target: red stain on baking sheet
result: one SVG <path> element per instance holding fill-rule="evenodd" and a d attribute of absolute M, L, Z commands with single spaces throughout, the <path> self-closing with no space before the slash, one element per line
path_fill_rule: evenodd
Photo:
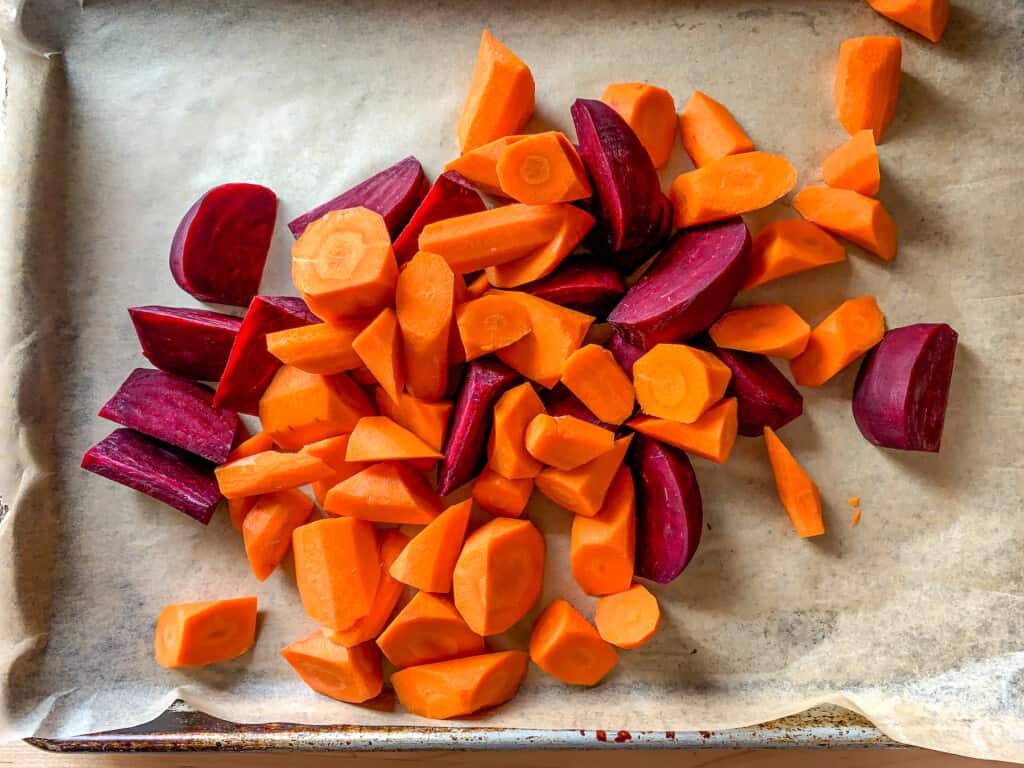
<path fill-rule="evenodd" d="M 665 734 L 666 739 L 673 740 L 676 738 L 676 732 L 674 731 L 666 731 Z"/>
<path fill-rule="evenodd" d="M 709 731 L 701 730 L 697 732 L 705 739 L 708 739 L 712 737 L 713 733 L 713 732 Z"/>
<path fill-rule="evenodd" d="M 601 742 L 607 742 L 607 737 L 605 730 L 596 730 L 596 736 L 597 740 Z"/>
<path fill-rule="evenodd" d="M 617 743 L 623 743 L 631 740 L 631 735 L 629 731 L 619 730 L 614 740 L 616 744 Z"/>

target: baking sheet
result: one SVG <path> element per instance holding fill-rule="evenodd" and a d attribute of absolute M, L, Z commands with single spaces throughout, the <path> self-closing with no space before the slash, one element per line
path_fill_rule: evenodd
<path fill-rule="evenodd" d="M 264 293 L 289 292 L 287 220 L 412 151 L 433 177 L 455 153 L 454 125 L 482 28 L 486 24 L 530 64 L 537 80 L 538 112 L 532 126 L 572 130 L 567 107 L 576 96 L 598 97 L 608 82 L 643 78 L 670 88 L 680 106 L 697 87 L 730 106 L 760 148 L 786 155 L 811 184 L 826 153 L 845 138 L 832 113 L 830 84 L 838 43 L 856 34 L 898 34 L 905 44 L 898 114 L 881 150 L 884 200 L 901 228 L 900 255 L 885 265 L 851 246 L 849 262 L 744 295 L 744 301 L 787 300 L 814 323 L 845 297 L 874 293 L 892 325 L 946 320 L 961 333 L 943 450 L 939 456 L 883 452 L 859 438 L 848 404 L 855 366 L 818 390 L 805 390 L 806 416 L 785 429 L 785 438 L 823 489 L 828 536 L 800 541 L 777 502 L 761 441 L 741 439 L 727 467 L 694 460 L 705 499 L 706 530 L 698 555 L 676 584 L 658 588 L 665 622 L 654 643 L 626 654 L 604 685 L 572 691 L 533 669 L 519 697 L 476 724 L 512 727 L 650 730 L 718 729 L 751 724 L 828 702 L 856 709 L 896 740 L 976 756 L 1024 761 L 1024 592 L 1021 439 L 1021 201 L 1024 197 L 1024 6 L 1013 0 L 956 2 L 945 41 L 932 46 L 849 0 L 793 1 L 510 3 L 97 2 L 78 7 L 38 2 L 21 9 L 9 1 L 0 4 L 5 22 L 0 228 L 1 492 L 9 508 L 0 525 L 0 737 L 57 736 L 121 727 L 152 718 L 176 698 L 230 720 L 365 724 L 421 723 L 385 697 L 372 707 L 351 707 L 309 693 L 276 654 L 281 646 L 313 629 L 299 607 L 290 564 L 259 585 L 223 513 L 205 529 L 170 509 L 78 469 L 81 453 L 113 428 L 93 415 L 130 369 L 144 364 L 125 307 L 151 303 L 190 305 L 165 266 L 178 216 L 208 187 L 226 181 L 260 181 L 281 197 L 280 223 L 265 276 Z M 238 661 L 197 671 L 166 671 L 151 662 L 152 623 L 164 602 L 257 593 L 263 613 L 257 646 Z M 567 573 L 568 515 L 538 503 L 530 513 L 550 539 L 544 601 L 559 594 L 590 610 Z M 44 58 L 19 45 L 17 31 L 27 25 L 36 47 L 63 49 L 63 56 Z M 533 613 L 495 647 L 523 647 Z M 861 495 L 864 520 L 851 529 L 846 498 Z M 780 204 L 751 218 L 752 224 L 793 213 Z M 665 180 L 686 165 L 679 149 Z"/>

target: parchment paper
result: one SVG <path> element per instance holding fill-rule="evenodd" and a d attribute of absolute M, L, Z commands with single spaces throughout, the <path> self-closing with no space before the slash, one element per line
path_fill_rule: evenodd
<path fill-rule="evenodd" d="M 144 364 L 125 308 L 144 304 L 195 305 L 172 281 L 166 254 L 179 217 L 206 188 L 225 181 L 259 181 L 277 190 L 282 211 L 262 290 L 289 294 L 287 220 L 406 154 L 415 153 L 433 177 L 456 152 L 454 126 L 483 26 L 490 27 L 530 64 L 537 80 L 538 112 L 532 127 L 572 128 L 567 109 L 575 96 L 599 97 L 608 81 L 649 80 L 671 89 L 680 107 L 696 88 L 731 107 L 758 147 L 788 156 L 806 184 L 817 181 L 822 157 L 846 138 L 833 113 L 831 83 L 839 41 L 858 34 L 897 34 L 905 44 L 898 114 L 882 148 L 882 198 L 900 227 L 900 253 L 887 265 L 851 246 L 849 262 L 745 294 L 744 301 L 787 300 L 814 323 L 846 297 L 875 293 L 890 325 L 946 320 L 961 339 L 941 455 L 907 454 L 877 449 L 859 436 L 848 405 L 856 364 L 822 388 L 805 390 L 806 414 L 783 435 L 823 490 L 828 536 L 800 541 L 777 500 L 761 440 L 742 439 L 724 468 L 696 459 L 708 523 L 697 557 L 675 584 L 658 588 L 664 627 L 651 645 L 625 654 L 604 685 L 570 690 L 533 668 L 520 696 L 485 719 L 499 726 L 687 730 L 744 726 L 829 701 L 858 710 L 900 741 L 982 757 L 1024 760 L 1024 594 L 1022 489 L 1021 212 L 1024 187 L 1024 5 L 1014 0 L 957 0 L 945 41 L 934 46 L 874 15 L 863 2 L 767 0 L 465 3 L 98 2 L 76 7 L 29 4 L 21 21 L 7 0 L 0 203 L 0 423 L 0 490 L 9 509 L 0 526 L 0 736 L 63 735 L 127 726 L 154 717 L 177 696 L 223 719 L 364 724 L 419 722 L 395 706 L 353 707 L 311 694 L 277 655 L 280 647 L 314 629 L 298 604 L 290 562 L 262 585 L 250 577 L 239 537 L 220 513 L 209 527 L 77 468 L 83 451 L 113 428 L 94 414 L 132 368 Z M 163 603 L 257 593 L 263 613 L 257 645 L 240 660 L 197 671 L 165 671 L 152 662 L 152 627 Z M 530 513 L 550 538 L 544 602 L 559 594 L 591 611 L 567 574 L 568 514 L 537 503 Z M 20 46 L 18 30 L 31 26 L 35 46 L 65 53 L 47 59 Z M 534 612 L 495 647 L 523 647 Z M 781 204 L 750 218 L 752 226 L 793 212 Z M 863 521 L 851 529 L 847 496 L 862 498 Z M 678 148 L 665 182 L 687 166 Z"/>

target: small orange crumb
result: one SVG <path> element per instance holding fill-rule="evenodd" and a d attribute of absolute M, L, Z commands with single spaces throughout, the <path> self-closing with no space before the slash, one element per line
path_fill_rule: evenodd
<path fill-rule="evenodd" d="M 848 504 L 853 507 L 856 507 L 860 505 L 860 496 L 855 496 L 848 499 Z"/>
<path fill-rule="evenodd" d="M 853 527 L 857 526 L 861 518 L 861 508 L 856 508 L 851 519 L 851 526 Z"/>

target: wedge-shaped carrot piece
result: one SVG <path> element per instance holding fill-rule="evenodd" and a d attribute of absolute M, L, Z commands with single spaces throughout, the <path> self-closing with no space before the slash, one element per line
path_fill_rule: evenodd
<path fill-rule="evenodd" d="M 764 427 L 764 436 L 779 498 L 786 510 L 798 534 L 805 538 L 824 534 L 825 530 L 823 522 L 819 489 L 770 427 Z"/>
<path fill-rule="evenodd" d="M 878 200 L 847 190 L 824 187 L 806 187 L 794 197 L 793 205 L 802 216 L 821 227 L 856 244 L 887 261 L 891 260 L 897 253 L 897 228 L 886 208 Z"/>
<path fill-rule="evenodd" d="M 362 387 L 372 387 L 380 385 L 373 373 L 365 366 L 353 369 L 347 373 L 353 381 Z"/>
<path fill-rule="evenodd" d="M 750 264 L 748 274 L 742 286 L 743 290 L 789 275 L 826 265 L 845 261 L 846 255 L 843 246 L 831 236 L 814 223 L 801 219 L 790 219 L 771 223 L 761 230 L 753 242 L 749 258 Z"/>
<path fill-rule="evenodd" d="M 873 296 L 865 296 L 845 301 L 816 327 L 812 332 L 804 352 L 790 361 L 790 368 L 796 383 L 803 386 L 820 386 L 881 341 L 885 332 L 885 319 Z"/>
<path fill-rule="evenodd" d="M 312 512 L 313 502 L 302 492 L 292 489 L 261 496 L 245 518 L 242 530 L 246 553 L 252 572 L 259 581 L 265 581 L 273 572 L 284 558 L 290 548 L 293 530 L 306 522 Z"/>
<path fill-rule="evenodd" d="M 259 415 L 263 428 L 281 448 L 297 450 L 306 444 L 351 431 L 359 419 L 374 412 L 374 407 L 363 390 L 344 373 L 327 376 L 309 373 L 290 366 L 282 366 L 275 375 L 260 400 Z"/>
<path fill-rule="evenodd" d="M 404 267 L 399 276 L 396 297 L 397 316 L 401 332 L 408 389 L 414 396 L 428 400 L 442 399 L 446 393 L 449 362 L 449 344 L 454 307 L 456 282 L 463 286 L 461 276 L 455 275 L 442 257 L 437 254 L 419 251 Z M 398 396 L 389 392 L 394 401 Z"/>
<path fill-rule="evenodd" d="M 358 620 L 370 614 L 381 577 L 380 558 L 376 531 L 371 523 L 350 517 L 319 520 L 296 528 L 292 536 L 296 583 L 305 612 L 310 618 L 329 628 L 342 629 L 350 627 Z"/>
<path fill-rule="evenodd" d="M 567 360 L 562 373 L 561 381 L 599 420 L 611 424 L 621 424 L 632 415 L 635 407 L 635 392 L 631 381 L 610 351 L 598 345 L 588 344 L 575 351 Z"/>
<path fill-rule="evenodd" d="M 266 451 L 272 450 L 274 446 L 272 438 L 265 432 L 261 431 L 247 438 L 233 448 L 228 458 L 229 462 L 250 456 Z M 257 501 L 258 497 L 253 496 L 227 499 L 227 506 L 230 520 L 233 528 L 238 531 L 242 531 L 242 524 L 245 517 Z"/>
<path fill-rule="evenodd" d="M 622 465 L 616 473 L 600 511 L 593 517 L 574 515 L 570 540 L 571 568 L 574 580 L 589 595 L 602 595 L 627 590 L 633 579 L 636 535 L 635 491 L 629 468 Z"/>
<path fill-rule="evenodd" d="M 724 348 L 752 352 L 789 359 L 799 355 L 805 349 L 810 333 L 810 326 L 790 306 L 782 304 L 767 304 L 739 308 L 726 313 L 710 327 L 709 334 L 716 345 Z"/>
<path fill-rule="evenodd" d="M 407 393 L 400 394 L 397 401 L 392 400 L 379 386 L 375 391 L 375 397 L 378 409 L 381 414 L 390 418 L 416 435 L 435 451 L 442 451 L 453 406 L 450 401 L 428 401 L 417 398 Z"/>
<path fill-rule="evenodd" d="M 526 125 L 533 113 L 535 101 L 535 86 L 533 77 L 527 65 L 485 29 L 482 34 L 475 67 L 469 89 L 457 126 L 458 137 L 461 151 L 467 152 L 503 136 L 514 134 Z"/>
<path fill-rule="evenodd" d="M 522 516 L 533 490 L 534 480 L 530 478 L 512 480 L 501 475 L 486 466 L 473 485 L 472 498 L 482 508 L 493 516 L 517 518 Z"/>
<path fill-rule="evenodd" d="M 950 6 L 950 0 L 868 0 L 869 4 L 874 10 L 901 25 L 923 36 L 932 42 L 940 42 L 948 21 Z"/>
<path fill-rule="evenodd" d="M 377 644 L 391 663 L 398 669 L 424 664 L 485 653 L 484 639 L 470 629 L 456 610 L 450 598 L 421 591 L 399 612 L 377 640 Z"/>
<path fill-rule="evenodd" d="M 324 504 L 324 511 L 334 515 L 344 515 L 373 522 L 421 525 L 431 522 L 441 510 L 440 500 L 420 474 L 405 464 L 386 462 L 372 465 L 362 471 L 342 481 L 328 492 Z"/>
<path fill-rule="evenodd" d="M 612 450 L 615 439 L 613 432 L 570 415 L 555 417 L 542 413 L 532 419 L 527 428 L 525 436 L 526 449 L 532 457 L 543 464 L 563 470 L 573 470 Z"/>
<path fill-rule="evenodd" d="M 529 656 L 522 651 L 504 651 L 406 668 L 395 672 L 390 679 L 400 703 L 411 713 L 433 719 L 446 719 L 468 715 L 482 709 L 504 703 L 512 698 L 526 675 Z"/>
<path fill-rule="evenodd" d="M 530 521 L 496 517 L 476 530 L 467 537 L 453 573 L 452 592 L 459 613 L 474 632 L 485 636 L 504 632 L 524 616 L 540 596 L 544 573 L 545 543 L 541 534 Z"/>
<path fill-rule="evenodd" d="M 711 353 L 685 345 L 675 344 L 658 344 L 634 363 L 633 370 L 634 384 L 639 405 L 645 414 L 690 424 L 694 422 L 723 397 L 731 376 L 731 370 Z"/>
<path fill-rule="evenodd" d="M 367 464 L 359 462 L 349 462 L 345 460 L 350 436 L 346 434 L 324 439 L 304 446 L 301 452 L 321 459 L 329 465 L 331 473 L 323 479 L 311 483 L 315 498 L 322 505 L 330 488 L 366 468 Z"/>
<path fill-rule="evenodd" d="M 471 301 L 480 298 L 490 289 L 491 285 L 485 272 L 477 276 L 472 282 L 466 285 L 466 290 L 465 301 Z"/>
<path fill-rule="evenodd" d="M 443 455 L 433 449 L 411 431 L 399 425 L 387 416 L 368 416 L 359 420 L 350 436 L 346 454 L 346 462 L 366 462 L 399 461 L 415 459 L 439 459 Z"/>
<path fill-rule="evenodd" d="M 868 36 L 848 39 L 841 43 L 833 91 L 838 120 L 851 136 L 864 129 L 871 129 L 876 143 L 881 143 L 885 131 L 894 116 L 899 90 L 901 71 L 901 43 L 899 38 L 888 36 Z"/>
<path fill-rule="evenodd" d="M 426 592 L 448 593 L 451 589 L 453 571 L 464 541 L 472 505 L 472 499 L 468 499 L 446 509 L 416 535 L 390 568 L 391 575 L 401 582 Z"/>
<path fill-rule="evenodd" d="M 543 465 L 527 451 L 525 440 L 527 427 L 536 416 L 545 413 L 544 406 L 530 383 L 524 383 L 505 392 L 494 406 L 494 420 L 488 465 L 492 470 L 509 479 L 522 479 L 535 477 Z"/>
<path fill-rule="evenodd" d="M 601 637 L 606 641 L 620 648 L 630 649 L 642 646 L 654 636 L 660 624 L 660 608 L 656 597 L 641 584 L 634 584 L 626 590 L 601 597 L 597 602 L 595 612 L 595 625 Z"/>
<path fill-rule="evenodd" d="M 485 274 L 490 285 L 500 288 L 512 288 L 528 284 L 547 276 L 554 272 L 578 246 L 596 222 L 593 216 L 580 208 L 573 206 L 569 206 L 564 209 L 564 219 L 553 238 L 535 251 L 518 259 L 487 268 Z"/>
<path fill-rule="evenodd" d="M 531 332 L 530 316 L 520 302 L 503 295 L 487 295 L 461 304 L 456 311 L 456 319 L 460 340 L 464 350 L 465 360 L 472 360 L 513 344 Z"/>
<path fill-rule="evenodd" d="M 531 206 L 514 204 L 431 223 L 424 228 L 419 239 L 419 249 L 441 255 L 455 273 L 464 274 L 525 257 L 548 243 L 558 232 L 565 218 L 564 204 Z"/>
<path fill-rule="evenodd" d="M 729 111 L 721 104 L 700 91 L 695 91 L 679 116 L 680 133 L 684 149 L 698 168 L 708 165 L 727 156 L 754 151 L 754 145 Z"/>
<path fill-rule="evenodd" d="M 880 170 L 877 151 L 872 131 L 867 128 L 856 133 L 846 142 L 831 153 L 823 162 L 823 177 L 826 184 L 831 187 L 851 190 L 867 196 L 874 196 L 878 192 L 880 184 Z"/>
<path fill-rule="evenodd" d="M 494 196 L 502 196 L 497 170 L 497 165 L 506 147 L 526 137 L 525 135 L 511 135 L 501 137 L 464 153 L 459 157 L 445 165 L 445 172 L 454 171 L 459 173 L 481 191 Z"/>
<path fill-rule="evenodd" d="M 698 420 L 690 424 L 665 419 L 643 416 L 631 420 L 626 424 L 633 430 L 690 453 L 695 453 L 717 463 L 725 463 L 731 453 L 738 432 L 737 400 L 734 396 L 722 400 L 703 414 Z"/>
<path fill-rule="evenodd" d="M 380 650 L 370 641 L 350 648 L 331 642 L 318 630 L 301 640 L 296 641 L 281 649 L 280 653 L 305 683 L 316 692 L 337 700 L 350 703 L 360 703 L 376 697 L 383 688 L 383 676 Z"/>
<path fill-rule="evenodd" d="M 232 599 L 166 605 L 157 619 L 154 640 L 154 653 L 157 663 L 166 668 L 196 667 L 233 659 L 245 653 L 254 644 L 257 613 L 257 597 L 241 597 Z"/>
<path fill-rule="evenodd" d="M 617 663 L 618 655 L 612 646 L 600 637 L 596 629 L 567 601 L 557 598 L 549 604 L 536 620 L 530 636 L 530 659 L 544 671 L 565 683 L 590 686 L 595 685 L 603 679 Z"/>
<path fill-rule="evenodd" d="M 609 84 L 600 99 L 621 116 L 637 136 L 649 155 L 655 168 L 661 168 L 667 165 L 675 139 L 676 129 L 675 104 L 669 92 L 663 88 L 645 83 L 630 82 Z"/>
<path fill-rule="evenodd" d="M 692 171 L 679 175 L 672 184 L 670 194 L 675 209 L 675 223 L 678 228 L 686 228 L 717 221 L 766 207 L 792 190 L 797 180 L 796 170 L 785 158 L 757 151 L 725 157 Z"/>
<path fill-rule="evenodd" d="M 281 362 L 307 372 L 318 374 L 331 374 L 343 372 L 359 367 L 362 363 L 353 346 L 353 342 L 366 325 L 364 320 L 347 320 L 337 324 L 321 323 L 268 333 L 266 337 L 268 351 Z"/>
<path fill-rule="evenodd" d="M 624 459 L 633 436 L 628 435 L 615 441 L 613 449 L 586 464 L 573 470 L 560 470 L 550 467 L 542 470 L 535 480 L 537 490 L 553 502 L 577 515 L 594 516 L 599 512 L 605 500 L 609 487 Z"/>
<path fill-rule="evenodd" d="M 324 479 L 331 475 L 332 469 L 322 459 L 303 453 L 283 453 L 275 451 L 265 451 L 221 465 L 214 470 L 220 493 L 229 499 L 255 496 L 294 488 Z"/>
<path fill-rule="evenodd" d="M 391 397 L 395 399 L 405 386 L 405 367 L 403 362 L 402 341 L 397 317 L 394 309 L 386 307 L 355 337 L 353 349 L 361 362 Z"/>
<path fill-rule="evenodd" d="M 398 271 L 386 223 L 379 214 L 364 208 L 350 208 L 329 212 L 309 225 L 292 247 L 292 280 L 312 312 L 325 321 L 339 323 L 350 317 L 372 317 L 392 302 Z"/>
<path fill-rule="evenodd" d="M 529 205 L 569 202 L 589 197 L 592 193 L 588 176 L 575 149 L 562 132 L 550 131 L 529 135 L 506 146 L 496 167 L 500 188 L 504 196 Z"/>

